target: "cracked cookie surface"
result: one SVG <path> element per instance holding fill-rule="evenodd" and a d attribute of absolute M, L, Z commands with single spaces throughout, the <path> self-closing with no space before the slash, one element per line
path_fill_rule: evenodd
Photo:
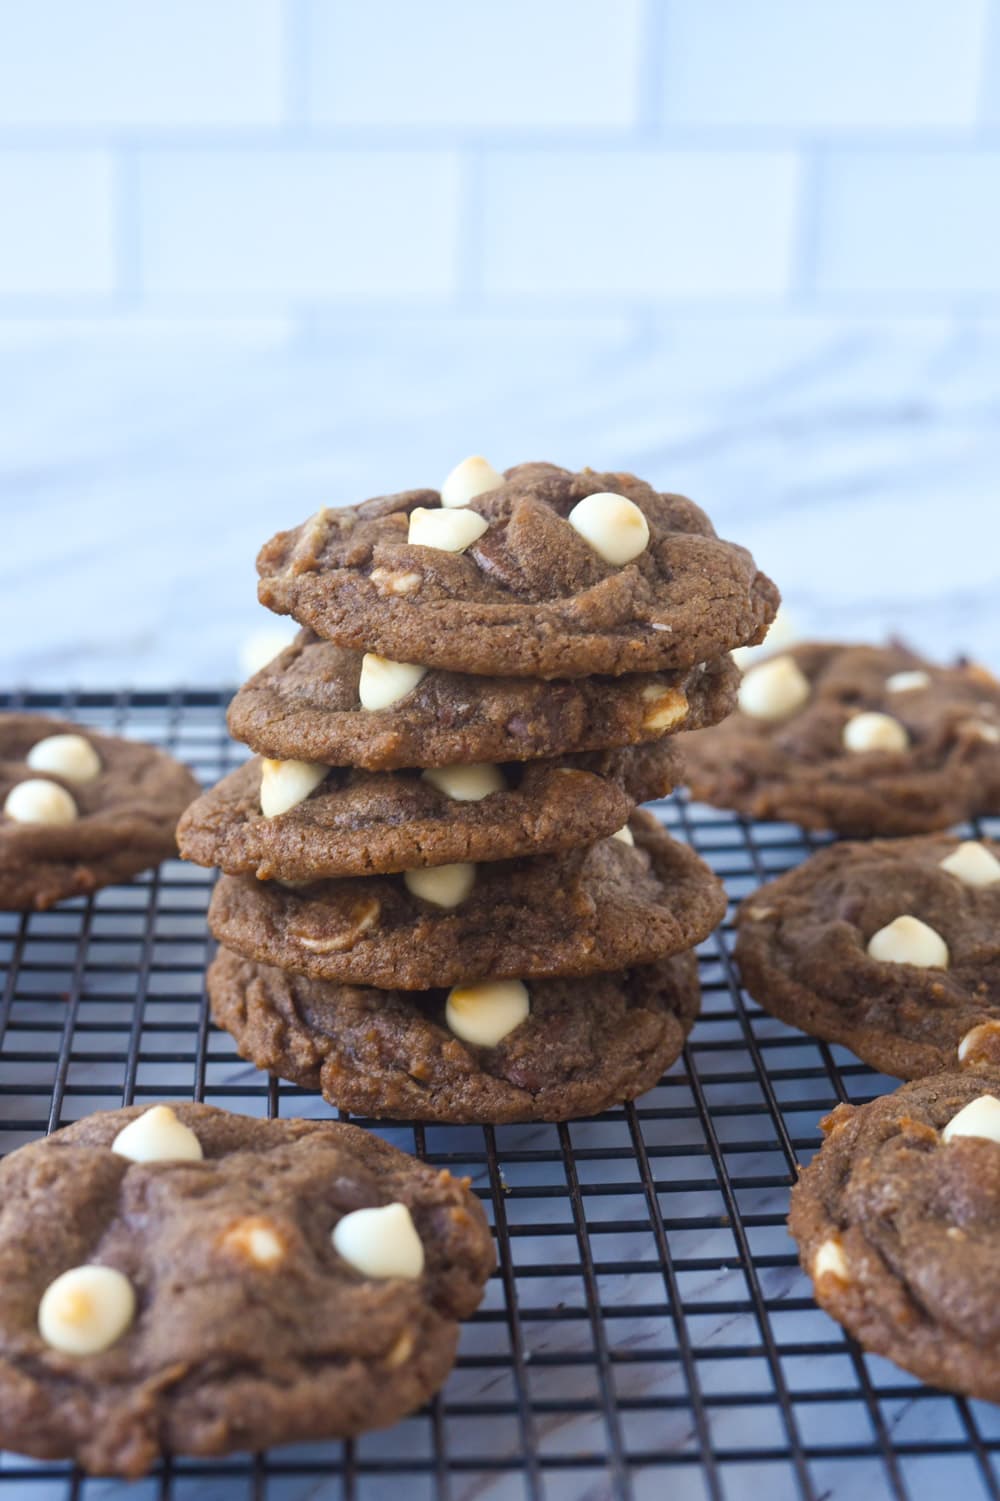
<path fill-rule="evenodd" d="M 679 1054 L 699 1008 L 697 960 L 688 952 L 626 973 L 596 975 L 584 980 L 534 980 L 527 983 L 530 1009 L 526 1020 L 494 1046 L 476 1046 L 455 1035 L 448 1026 L 445 991 L 403 992 L 340 986 L 268 967 L 223 950 L 212 963 L 208 980 L 214 1020 L 233 1035 L 242 1056 L 307 1088 L 320 1089 L 330 1103 L 365 1116 L 460 1122 L 556 1121 L 596 1113 L 651 1089 Z"/>
<path fill-rule="evenodd" d="M 624 825 L 638 803 L 665 796 L 681 777 L 680 759 L 668 740 L 650 745 L 490 768 L 499 789 L 476 799 L 455 798 L 417 770 L 373 772 L 333 769 L 310 796 L 276 818 L 261 813 L 261 761 L 256 758 L 231 773 L 187 810 L 177 830 L 182 856 L 236 874 L 298 881 L 389 872 L 466 861 L 486 861 L 568 850 L 612 834 Z"/>
<path fill-rule="evenodd" d="M 75 1457 L 91 1473 L 139 1476 L 162 1454 L 212 1455 L 284 1442 L 345 1436 L 388 1424 L 415 1408 L 443 1383 L 454 1359 L 458 1320 L 474 1312 L 495 1258 L 480 1204 L 462 1183 L 352 1126 L 334 1122 L 250 1119 L 200 1104 L 177 1103 L 172 1110 L 199 1141 L 204 1160 L 134 1162 L 111 1148 L 121 1129 L 147 1113 L 145 1106 L 94 1115 L 9 1155 L 0 1166 L 0 1445 L 43 1458 Z M 39 1304 L 48 1285 L 68 1268 L 96 1263 L 125 1275 L 135 1292 L 135 1316 L 125 1333 L 100 1354 L 68 1355 L 48 1345 L 39 1330 Z M 419 1276 L 367 1276 L 338 1252 L 331 1234 L 343 1217 L 361 1208 L 405 1203 L 423 1248 L 423 1269 Z"/>
<path fill-rule="evenodd" d="M 728 656 L 684 671 L 555 681 L 488 677 L 432 670 L 397 704 L 375 711 L 361 710 L 359 698 L 362 653 L 333 645 L 306 631 L 238 691 L 228 709 L 229 731 L 258 753 L 272 758 L 301 759 L 376 770 L 488 761 L 519 761 L 656 741 L 673 731 L 716 723 L 733 708 L 739 673 Z"/>
<path fill-rule="evenodd" d="M 0 807 L 22 785 L 37 779 L 54 784 L 71 799 L 77 815 L 62 822 L 20 822 L 5 813 L 0 818 L 0 909 L 45 909 L 56 903 L 125 880 L 176 853 L 175 828 L 179 816 L 201 789 L 191 772 L 168 754 L 148 744 L 98 733 L 87 726 L 31 714 L 0 714 Z M 84 781 L 51 768 L 32 766 L 28 760 L 40 743 L 53 737 L 84 741 L 95 760 Z"/>
<path fill-rule="evenodd" d="M 466 509 L 486 522 L 486 530 L 461 552 L 409 542 L 409 513 L 441 506 L 438 491 L 418 490 L 373 499 L 358 506 L 324 510 L 296 529 L 277 534 L 258 556 L 260 602 L 340 644 L 395 659 L 465 673 L 552 678 L 684 668 L 716 658 L 738 645 L 760 642 L 777 608 L 778 592 L 743 547 L 720 540 L 703 512 L 685 497 L 659 493 L 630 473 L 570 472 L 549 463 L 515 465 L 499 487 L 474 497 Z M 625 564 L 610 562 L 567 520 L 576 504 L 595 493 L 623 496 L 643 513 L 649 542 Z"/>
<path fill-rule="evenodd" d="M 221 944 L 257 961 L 323 979 L 382 988 L 416 990 L 480 979 L 592 974 L 652 962 L 702 941 L 723 917 L 726 905 L 724 890 L 706 865 L 686 846 L 672 840 L 651 815 L 638 811 L 630 821 L 634 847 L 614 837 L 570 854 L 475 865 L 468 893 L 453 906 L 443 907 L 412 893 L 402 875 L 322 882 L 293 891 L 249 877 L 221 877 L 209 907 L 209 926 Z"/>
<path fill-rule="evenodd" d="M 990 1114 L 1000 1113 L 1000 1069 L 944 1074 L 914 1082 L 860 1107 L 841 1103 L 823 1122 L 826 1140 L 793 1189 L 789 1224 L 805 1270 L 812 1277 L 817 1301 L 867 1349 L 885 1356 L 929 1383 L 995 1402 L 1000 1401 L 1000 1141 L 976 1134 L 950 1135 L 950 1123 L 976 1100 L 993 1096 Z"/>
<path fill-rule="evenodd" d="M 865 837 L 916 834 L 943 828 L 972 816 L 1000 810 L 1000 682 L 978 665 L 938 666 L 899 644 L 881 647 L 804 642 L 750 669 L 741 684 L 739 700 L 767 713 L 751 713 L 740 707 L 723 723 L 683 738 L 688 785 L 697 799 L 761 819 L 787 820 L 806 827 Z M 781 687 L 787 691 L 789 679 L 802 690 L 788 694 L 785 713 L 776 694 L 771 705 L 757 688 L 778 661 L 788 665 Z M 863 749 L 866 728 L 875 744 Z"/>
<path fill-rule="evenodd" d="M 831 845 L 746 898 L 738 913 L 735 955 L 744 985 L 759 1004 L 777 1017 L 811 1034 L 850 1047 L 865 1063 L 906 1079 L 958 1066 L 961 1059 L 1000 1062 L 1000 847 L 989 841 L 977 841 L 970 861 L 970 842 L 943 835 Z M 926 946 L 928 929 L 944 946 L 943 954 L 913 950 L 905 962 L 907 930 L 915 919 Z M 874 955 L 868 949 L 878 933 L 897 932 L 900 919 L 905 921 L 896 961 L 876 956 L 887 951 L 876 942 Z M 944 957 L 946 967 L 925 961 Z M 969 884 L 969 875 L 989 884 Z"/>

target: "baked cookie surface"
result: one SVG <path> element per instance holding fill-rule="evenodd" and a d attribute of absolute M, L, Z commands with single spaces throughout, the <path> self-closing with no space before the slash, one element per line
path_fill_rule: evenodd
<path fill-rule="evenodd" d="M 189 770 L 165 752 L 144 743 L 101 734 L 82 725 L 31 714 L 10 713 L 0 715 L 0 909 L 46 909 L 61 900 L 85 894 L 126 879 L 176 853 L 175 826 L 182 812 L 201 789 Z"/>
<path fill-rule="evenodd" d="M 227 713 L 230 732 L 263 756 L 343 764 L 374 770 L 488 761 L 525 760 L 655 741 L 676 729 L 716 724 L 733 706 L 740 675 L 728 656 L 684 671 L 556 681 L 487 677 L 431 669 L 397 702 L 377 710 L 362 710 L 358 693 L 364 655 L 301 632 L 295 641 L 237 691 Z"/>
<path fill-rule="evenodd" d="M 778 593 L 742 547 L 718 539 L 705 514 L 684 497 L 660 493 L 630 474 L 569 471 L 541 462 L 510 468 L 498 487 L 474 496 L 461 513 L 474 517 L 472 538 L 458 550 L 410 541 L 410 513 L 441 510 L 438 491 L 418 490 L 373 499 L 355 507 L 323 510 L 300 527 L 273 537 L 258 556 L 260 602 L 309 626 L 329 640 L 396 659 L 465 673 L 552 678 L 690 667 L 762 638 L 777 607 Z M 602 495 L 608 511 L 589 517 L 574 508 L 590 496 Z"/>
<path fill-rule="evenodd" d="M 939 667 L 901 645 L 878 647 L 805 642 L 752 668 L 741 681 L 738 710 L 720 726 L 683 739 L 688 784 L 697 799 L 758 818 L 785 820 L 807 827 L 861 836 L 914 834 L 934 830 L 1000 808 L 1000 683 L 980 666 Z"/>
<path fill-rule="evenodd" d="M 968 1063 L 1000 1062 L 1000 849 L 990 841 L 961 841 L 949 834 L 903 839 L 831 845 L 745 899 L 738 914 L 735 953 L 744 986 L 761 1006 L 787 1023 L 826 1040 L 844 1044 L 871 1066 L 907 1079 Z"/>
<path fill-rule="evenodd" d="M 267 818 L 261 811 L 262 762 L 257 758 L 235 770 L 188 809 L 177 830 L 182 856 L 233 874 L 254 874 L 263 879 L 308 880 L 388 872 L 466 861 L 485 861 L 567 850 L 610 835 L 624 825 L 638 803 L 665 796 L 681 777 L 680 759 L 668 740 L 650 745 L 525 763 L 459 768 L 457 776 L 416 771 L 372 772 L 332 769 L 313 792 L 285 812 Z"/>
<path fill-rule="evenodd" d="M 639 812 L 629 821 L 634 847 L 613 836 L 586 849 L 528 860 L 439 867 L 415 875 L 433 879 L 436 896 L 418 894 L 410 874 L 324 882 L 294 890 L 250 877 L 220 877 L 209 907 L 209 927 L 221 944 L 259 962 L 322 979 L 388 989 L 420 990 L 480 979 L 592 974 L 654 961 L 702 941 L 725 914 L 725 892 L 710 870 L 688 847 L 671 839 L 652 816 Z"/>
<path fill-rule="evenodd" d="M 932 1384 L 996 1402 L 1000 1399 L 1000 1149 L 996 1119 L 1000 1112 L 1000 1070 L 994 1068 L 973 1073 L 950 1073 L 919 1080 L 860 1107 L 840 1104 L 822 1124 L 827 1138 L 793 1190 L 789 1223 L 803 1266 L 813 1279 L 816 1300 L 862 1344 Z"/>
<path fill-rule="evenodd" d="M 474 1311 L 495 1261 L 491 1238 L 479 1203 L 462 1183 L 352 1126 L 331 1122 L 252 1119 L 187 1102 L 151 1113 L 145 1106 L 94 1115 L 9 1155 L 0 1165 L 0 1445 L 43 1458 L 74 1457 L 91 1473 L 139 1476 L 162 1454 L 212 1455 L 277 1443 L 345 1436 L 392 1422 L 424 1401 L 443 1382 L 454 1359 L 458 1320 Z M 119 1133 L 142 1117 L 129 1151 L 199 1152 L 197 1159 L 132 1160 Z M 403 1205 L 386 1218 L 344 1221 L 357 1210 Z"/>
<path fill-rule="evenodd" d="M 595 975 L 583 980 L 544 979 L 527 982 L 524 1020 L 496 1041 L 476 1042 L 457 1035 L 448 1024 L 447 993 L 384 991 L 336 985 L 264 966 L 222 949 L 209 970 L 208 983 L 214 1021 L 234 1036 L 241 1056 L 307 1088 L 320 1090 L 329 1102 L 359 1115 L 453 1122 L 559 1121 L 599 1112 L 651 1089 L 679 1054 L 700 1007 L 697 961 L 689 952 L 625 973 Z"/>

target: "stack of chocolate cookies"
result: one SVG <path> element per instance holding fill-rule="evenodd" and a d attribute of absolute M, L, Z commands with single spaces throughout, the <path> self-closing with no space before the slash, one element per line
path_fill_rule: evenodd
<path fill-rule="evenodd" d="M 737 680 L 728 650 L 761 640 L 777 606 L 777 591 L 742 547 L 719 540 L 704 514 L 685 498 L 659 493 L 631 475 L 523 464 L 501 475 L 479 458 L 461 463 L 441 488 L 376 498 L 356 507 L 326 510 L 264 546 L 259 559 L 261 602 L 304 627 L 293 644 L 240 689 L 228 713 L 231 731 L 258 754 L 189 808 L 178 830 L 184 856 L 221 869 L 208 920 L 222 947 L 208 975 L 213 1014 L 252 1062 L 315 1089 L 340 1108 L 365 1115 L 470 1122 L 564 1119 L 601 1110 L 649 1089 L 678 1054 L 699 1007 L 694 948 L 722 918 L 726 898 L 710 870 L 635 805 L 667 794 L 680 775 L 672 734 L 717 723 L 732 707 Z"/>

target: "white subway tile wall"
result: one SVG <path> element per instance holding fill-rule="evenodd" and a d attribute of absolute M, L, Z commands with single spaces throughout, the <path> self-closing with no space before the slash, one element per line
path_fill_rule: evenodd
<path fill-rule="evenodd" d="M 742 315 L 997 311 L 1000 294 L 1000 0 L 505 0 L 86 0 L 0 0 L 0 318 L 12 321 L 281 318 L 321 328 L 328 318 L 439 310 L 464 317 L 626 316 L 691 306 Z"/>

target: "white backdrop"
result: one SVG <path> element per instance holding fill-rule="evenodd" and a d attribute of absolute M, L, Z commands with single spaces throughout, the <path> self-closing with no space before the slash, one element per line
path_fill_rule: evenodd
<path fill-rule="evenodd" d="M 898 628 L 929 649 L 1000 657 L 992 620 L 1000 573 L 995 494 L 1000 457 L 1000 6 L 983 0 L 854 0 L 806 6 L 782 0 L 513 0 L 501 7 L 448 0 L 88 0 L 0 0 L 0 674 L 5 681 L 95 684 L 233 680 L 240 641 L 259 624 L 252 556 L 268 535 L 318 506 L 439 479 L 460 456 L 483 449 L 498 466 L 527 457 L 634 469 L 705 504 L 722 532 L 750 543 L 784 589 L 801 629 L 859 636 Z"/>

